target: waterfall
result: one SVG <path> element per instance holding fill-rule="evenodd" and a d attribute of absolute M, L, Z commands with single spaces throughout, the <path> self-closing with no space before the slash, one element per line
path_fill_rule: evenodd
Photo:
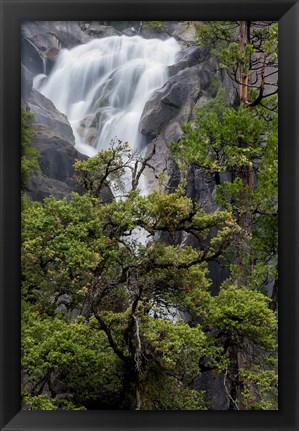
<path fill-rule="evenodd" d="M 127 141 L 133 151 L 142 152 L 142 145 L 143 137 L 138 130 L 139 122 L 145 105 L 152 95 L 154 91 L 162 87 L 168 79 L 168 66 L 175 63 L 176 56 L 180 49 L 179 45 L 173 37 L 164 41 L 157 39 L 144 39 L 139 36 L 130 37 L 124 36 L 113 36 L 106 38 L 93 40 L 70 50 L 65 49 L 61 50 L 57 58 L 56 63 L 47 79 L 45 73 L 34 78 L 34 86 L 44 95 L 53 102 L 57 109 L 66 115 L 72 127 L 75 138 L 75 145 L 78 151 L 92 157 L 100 150 L 108 148 L 112 139 L 116 137 L 122 141 Z M 136 227 L 129 236 L 124 239 L 128 242 L 132 241 L 144 245 L 148 242 L 148 233 L 144 228 Z M 177 321 L 179 314 L 178 310 L 172 306 L 169 310 L 161 308 L 161 316 L 169 320 Z M 142 175 L 139 183 L 142 194 L 147 193 L 146 180 Z"/>
<path fill-rule="evenodd" d="M 177 42 L 172 37 L 164 41 L 156 39 L 147 40 L 140 37 L 114 36 L 106 38 L 93 40 L 86 44 L 78 46 L 70 50 L 65 49 L 61 50 L 54 67 L 47 80 L 36 80 L 36 83 L 42 83 L 38 90 L 53 102 L 57 109 L 66 115 L 74 131 L 76 146 L 79 151 L 90 156 L 96 154 L 99 150 L 107 148 L 111 140 L 115 137 L 123 141 L 127 141 L 133 150 L 141 150 L 143 137 L 138 131 L 138 126 L 145 104 L 155 90 L 163 86 L 167 80 L 167 67 L 175 62 L 175 58 L 180 48 Z"/>

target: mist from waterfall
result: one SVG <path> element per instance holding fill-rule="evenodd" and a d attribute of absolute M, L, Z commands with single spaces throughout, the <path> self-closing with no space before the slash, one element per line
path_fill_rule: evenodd
<path fill-rule="evenodd" d="M 99 150 L 108 148 L 111 139 L 116 137 L 123 141 L 127 141 L 133 150 L 142 150 L 142 136 L 137 129 L 145 105 L 155 91 L 164 85 L 168 77 L 167 66 L 174 64 L 176 55 L 180 49 L 179 45 L 172 37 L 164 41 L 157 39 L 144 39 L 138 36 L 131 37 L 123 36 L 114 36 L 106 38 L 93 40 L 86 44 L 78 46 L 70 50 L 64 49 L 60 52 L 55 65 L 47 80 L 35 79 L 39 91 L 52 101 L 58 110 L 66 115 L 74 131 L 76 146 L 79 151 L 90 156 L 96 154 Z"/>

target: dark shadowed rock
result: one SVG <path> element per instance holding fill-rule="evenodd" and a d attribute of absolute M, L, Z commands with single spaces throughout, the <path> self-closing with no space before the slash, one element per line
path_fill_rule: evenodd
<path fill-rule="evenodd" d="M 33 76 L 31 72 L 22 64 L 21 67 L 21 77 L 22 75 L 21 84 L 21 96 L 24 100 L 28 100 L 32 89 L 33 81 Z"/>
<path fill-rule="evenodd" d="M 212 261 L 208 263 L 209 273 L 209 277 L 211 280 L 211 284 L 210 289 L 209 289 L 212 295 L 218 295 L 219 293 L 219 289 L 221 285 L 229 276 L 229 271 L 227 270 L 224 262 L 214 261 Z"/>
<path fill-rule="evenodd" d="M 33 139 L 33 145 L 41 153 L 40 162 L 41 170 L 46 176 L 64 182 L 71 186 L 75 185 L 73 180 L 74 172 L 73 164 L 76 159 L 80 159 L 82 158 L 73 145 L 57 136 L 56 136 L 50 131 L 43 127 L 44 128 L 36 127 L 36 134 Z"/>
<path fill-rule="evenodd" d="M 21 27 L 21 51 L 22 63 L 32 72 L 34 76 L 43 72 L 49 73 L 53 66 L 53 64 L 61 48 L 65 48 L 70 49 L 80 44 L 88 42 L 91 38 L 82 31 L 78 23 L 73 21 L 25 21 Z"/>
<path fill-rule="evenodd" d="M 83 32 L 78 23 L 74 21 L 27 21 L 22 24 L 21 30 L 24 37 L 32 42 L 41 52 L 45 52 L 49 49 L 53 47 L 60 49 L 61 48 L 66 48 L 70 49 L 78 45 L 89 41 L 90 37 Z"/>
<path fill-rule="evenodd" d="M 171 119 L 176 119 L 179 115 L 179 122 L 186 121 L 191 115 L 193 107 L 200 96 L 201 90 L 206 88 L 209 84 L 211 80 L 213 71 L 209 62 L 205 62 L 196 66 L 186 68 L 170 78 L 166 84 L 159 90 L 155 92 L 151 99 L 146 103 L 139 125 L 139 131 L 144 135 L 148 135 L 152 137 L 158 136 L 162 129 Z"/>
<path fill-rule="evenodd" d="M 130 37 L 135 36 L 137 35 L 135 34 L 137 34 L 135 29 L 133 28 L 135 27 L 130 27 L 132 28 L 127 28 L 122 31 L 122 34 Z"/>
<path fill-rule="evenodd" d="M 226 71 L 223 71 L 223 79 L 225 87 L 227 105 L 230 106 L 234 107 L 239 106 L 240 102 L 238 87 L 238 86 L 229 76 Z"/>
<path fill-rule="evenodd" d="M 27 188 L 27 192 L 31 199 L 39 201 L 44 198 L 52 195 L 59 199 L 65 198 L 70 199 L 72 192 L 84 193 L 84 190 L 77 185 L 75 175 L 74 164 L 76 160 L 86 160 L 87 156 L 80 154 L 72 144 L 64 140 L 52 130 L 44 126 L 38 125 L 34 126 L 35 133 L 33 140 L 33 146 L 39 151 L 40 155 L 39 163 L 41 170 L 37 175 L 32 177 L 29 185 Z M 113 201 L 113 195 L 109 187 L 103 187 L 100 194 L 101 199 L 105 204 Z"/>
<path fill-rule="evenodd" d="M 194 46 L 196 47 L 191 47 L 180 51 L 177 57 L 176 62 L 174 65 L 169 66 L 168 70 L 169 74 L 170 77 L 175 75 L 180 71 L 186 68 L 186 67 L 190 67 L 198 65 L 204 55 L 205 50 L 199 47 Z"/>
<path fill-rule="evenodd" d="M 43 73 L 43 60 L 41 54 L 32 42 L 23 37 L 21 40 L 21 61 L 24 66 L 35 76 L 35 75 Z"/>
<path fill-rule="evenodd" d="M 145 29 L 142 30 L 141 36 L 146 39 L 156 39 L 165 40 L 169 39 L 169 35 L 165 32 L 157 32 L 157 31 L 145 28 Z"/>
<path fill-rule="evenodd" d="M 213 195 L 216 183 L 215 178 L 211 175 L 206 173 L 201 169 L 198 168 L 194 165 L 190 165 L 187 171 L 187 193 L 190 198 L 195 201 L 203 203 L 207 212 L 211 212 L 217 209 Z"/>
<path fill-rule="evenodd" d="M 195 385 L 195 389 L 202 390 L 206 391 L 206 397 L 210 400 L 211 404 L 209 408 L 211 410 L 228 410 L 230 401 L 226 393 L 224 382 L 224 373 L 219 373 L 215 374 L 211 371 L 205 371 L 207 372 L 202 372 L 200 376 L 196 381 Z M 228 383 L 225 384 L 228 385 Z"/>
<path fill-rule="evenodd" d="M 73 144 L 75 143 L 75 140 L 72 129 L 70 125 L 66 116 L 56 109 L 53 103 L 49 99 L 44 96 L 37 90 L 33 89 L 30 95 L 29 100 L 29 105 L 30 109 L 35 115 L 35 126 L 43 126 L 54 131 L 56 136 L 59 136 L 63 139 Z"/>
<path fill-rule="evenodd" d="M 31 177 L 30 182 L 26 190 L 26 194 L 34 201 L 40 201 L 47 197 L 52 196 L 58 199 L 62 199 L 65 198 L 70 199 L 73 191 L 75 191 L 74 187 L 69 187 L 66 183 L 57 180 L 53 178 L 50 178 L 40 173 L 36 176 Z"/>

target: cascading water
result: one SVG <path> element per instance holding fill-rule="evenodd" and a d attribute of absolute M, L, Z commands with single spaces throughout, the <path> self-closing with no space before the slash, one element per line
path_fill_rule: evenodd
<path fill-rule="evenodd" d="M 35 84 L 41 92 L 55 104 L 56 108 L 67 116 L 73 128 L 77 149 L 81 152 L 90 156 L 95 154 L 101 149 L 107 148 L 114 136 L 123 141 L 127 141 L 133 150 L 142 150 L 142 136 L 138 131 L 138 126 L 145 104 L 155 90 L 163 86 L 167 79 L 167 67 L 175 62 L 175 58 L 180 48 L 177 42 L 172 38 L 165 41 L 154 39 L 147 40 L 140 37 L 114 36 L 92 41 L 69 50 L 62 50 L 57 59 L 56 64 L 47 80 L 36 79 Z"/>
<path fill-rule="evenodd" d="M 165 41 L 154 39 L 147 40 L 140 37 L 115 36 L 92 41 L 69 50 L 61 50 L 50 76 L 46 79 L 45 74 L 35 77 L 34 86 L 43 94 L 54 103 L 57 109 L 66 115 L 73 129 L 77 150 L 91 157 L 102 149 L 108 148 L 111 141 L 114 137 L 127 142 L 134 151 L 142 152 L 142 136 L 138 131 L 139 122 L 145 105 L 155 90 L 159 89 L 166 83 L 168 76 L 167 67 L 175 63 L 176 54 L 181 50 L 179 44 L 172 38 Z M 126 241 L 136 241 L 140 244 L 146 244 L 148 232 L 141 228 L 135 228 Z M 161 306 L 161 317 L 176 321 L 179 315 L 179 311 L 173 307 L 169 310 Z M 141 177 L 140 182 L 141 192 L 146 193 L 145 179 Z"/>

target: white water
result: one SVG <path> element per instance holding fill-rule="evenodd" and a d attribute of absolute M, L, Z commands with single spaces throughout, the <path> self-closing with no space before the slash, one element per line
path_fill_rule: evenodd
<path fill-rule="evenodd" d="M 99 150 L 108 148 L 111 139 L 116 138 L 128 142 L 133 150 L 142 150 L 142 136 L 138 131 L 138 126 L 145 104 L 155 90 L 163 86 L 167 79 L 167 67 L 175 62 L 175 58 L 180 48 L 177 42 L 173 38 L 163 41 L 156 39 L 147 40 L 140 37 L 115 36 L 107 38 L 94 40 L 88 43 L 69 50 L 64 49 L 59 54 L 55 66 L 47 80 L 36 79 L 35 84 L 41 92 L 55 104 L 56 108 L 67 116 L 73 128 L 77 150 L 90 156 L 96 154 Z"/>
<path fill-rule="evenodd" d="M 142 152 L 142 136 L 138 131 L 139 122 L 145 105 L 155 91 L 163 86 L 168 78 L 167 67 L 175 63 L 176 54 L 180 51 L 179 45 L 173 38 L 163 41 L 156 39 L 145 40 L 138 36 L 130 37 L 124 36 L 120 37 L 116 36 L 92 41 L 69 50 L 61 50 L 54 68 L 47 79 L 46 74 L 46 63 L 44 63 L 44 73 L 34 78 L 34 87 L 52 101 L 58 110 L 66 115 L 72 127 L 78 151 L 89 156 L 95 155 L 99 150 L 108 148 L 111 141 L 114 137 L 127 142 L 133 150 Z M 159 317 L 177 322 L 179 315 L 178 310 L 173 307 L 167 308 L 160 306 Z M 136 228 L 127 241 L 137 241 L 141 244 L 146 245 L 148 232 L 141 228 Z M 146 192 L 145 179 L 141 177 L 141 184 L 142 193 Z"/>

